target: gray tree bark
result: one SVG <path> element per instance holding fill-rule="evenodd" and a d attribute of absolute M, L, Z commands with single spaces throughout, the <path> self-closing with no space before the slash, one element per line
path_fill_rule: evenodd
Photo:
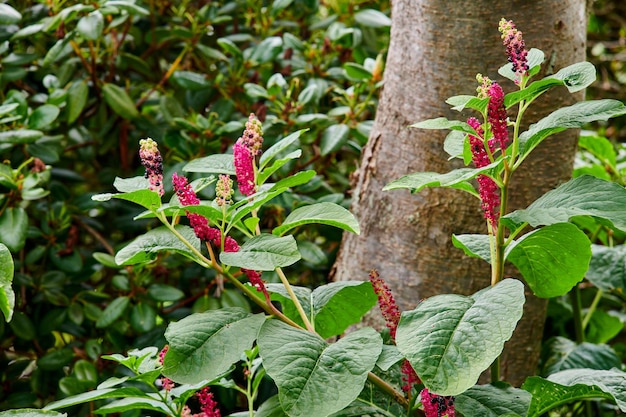
<path fill-rule="evenodd" d="M 451 234 L 486 233 L 486 224 L 477 200 L 463 192 L 449 189 L 427 189 L 414 196 L 404 190 L 382 192 L 382 188 L 391 181 L 409 173 L 420 171 L 446 172 L 462 165 L 448 160 L 443 148 L 444 132 L 407 128 L 412 123 L 441 116 L 462 121 L 476 113 L 451 111 L 444 99 L 459 94 L 474 94 L 477 84 L 475 77 L 478 72 L 500 82 L 506 93 L 518 88 L 497 74 L 497 69 L 506 63 L 506 55 L 498 30 L 499 18 L 512 19 L 522 32 L 528 49 L 535 47 L 546 52 L 548 72 L 585 59 L 587 17 L 584 0 L 552 0 L 493 2 L 486 0 L 460 0 L 453 2 L 434 0 L 393 0 L 391 37 L 384 78 L 384 87 L 372 132 L 364 152 L 353 192 L 352 211 L 360 222 L 362 235 L 345 234 L 334 269 L 334 280 L 364 280 L 371 269 L 377 269 L 392 289 L 402 310 L 413 309 L 421 299 L 443 293 L 470 294 L 490 284 L 489 268 L 484 262 L 469 258 L 451 245 Z M 570 177 L 576 145 L 576 132 L 567 132 L 545 142 L 515 175 L 510 204 L 512 210 L 523 207 Z M 547 302 L 527 294 L 525 313 L 512 339 L 507 344 L 502 360 L 503 378 L 517 386 L 536 370 Z M 581 99 L 582 95 L 572 96 L 563 88 L 558 88 L 538 99 L 532 112 L 525 114 L 525 121 L 534 122 L 555 109 Z M 380 316 L 370 315 L 367 323 L 381 328 Z M 545 68 L 535 79 L 547 75 Z"/>

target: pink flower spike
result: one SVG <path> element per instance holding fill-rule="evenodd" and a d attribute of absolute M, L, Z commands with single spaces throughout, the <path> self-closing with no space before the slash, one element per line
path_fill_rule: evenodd
<path fill-rule="evenodd" d="M 245 196 L 249 196 L 255 193 L 256 189 L 254 170 L 254 157 L 249 149 L 243 143 L 238 141 L 233 147 L 235 171 L 240 192 Z"/>
<path fill-rule="evenodd" d="M 507 116 L 504 101 L 504 93 L 500 85 L 494 82 L 488 89 L 489 102 L 488 107 L 488 121 L 491 127 L 494 141 L 494 145 L 496 145 L 504 152 L 509 143 L 509 139 L 507 125 Z"/>
<path fill-rule="evenodd" d="M 522 76 L 527 76 L 529 68 L 527 55 L 528 55 L 522 35 L 521 31 L 517 30 L 513 21 L 502 18 L 499 24 L 499 30 L 502 34 L 501 37 L 506 50 L 509 62 L 511 62 L 513 71 L 517 77 L 515 81 L 518 85 Z"/>
<path fill-rule="evenodd" d="M 163 169 L 162 158 L 156 142 L 150 138 L 140 139 L 140 148 L 139 153 L 141 164 L 146 168 L 145 177 L 150 181 L 149 189 L 156 192 L 161 196 L 164 194 L 163 181 Z"/>
<path fill-rule="evenodd" d="M 369 279 L 378 298 L 378 304 L 382 314 L 385 319 L 387 327 L 389 328 L 391 337 L 395 341 L 396 330 L 400 319 L 400 312 L 392 293 L 388 286 L 380 276 L 376 270 L 372 270 L 369 275 Z"/>
<path fill-rule="evenodd" d="M 421 401 L 426 417 L 455 417 L 454 397 L 440 396 L 435 394 L 431 394 L 427 388 L 424 388 L 421 392 Z"/>
<path fill-rule="evenodd" d="M 191 186 L 188 182 L 188 179 L 184 176 L 180 176 L 175 172 L 172 177 L 172 181 L 174 188 L 176 194 L 182 206 L 197 205 L 201 203 L 197 196 L 195 192 Z"/>
<path fill-rule="evenodd" d="M 211 392 L 209 387 L 206 387 L 196 393 L 196 395 L 200 404 L 203 417 L 221 417 L 221 413 L 218 407 L 218 403 L 214 399 L 213 393 Z"/>

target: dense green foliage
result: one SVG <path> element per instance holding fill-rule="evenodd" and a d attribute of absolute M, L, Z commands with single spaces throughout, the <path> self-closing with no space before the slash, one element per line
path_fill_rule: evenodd
<path fill-rule="evenodd" d="M 349 173 L 353 171 L 372 124 L 389 30 L 386 1 L 329 2 L 323 7 L 315 0 L 273 1 L 262 7 L 254 0 L 214 2 L 119 1 L 54 2 L 18 1 L 0 11 L 0 160 L 0 240 L 12 252 L 15 265 L 15 312 L 9 324 L 0 321 L 0 409 L 42 405 L 52 399 L 85 391 L 115 372 L 115 363 L 100 359 L 100 355 L 151 345 L 163 346 L 165 325 L 172 319 L 224 305 L 251 309 L 247 300 L 229 287 L 216 297 L 214 275 L 176 256 L 160 256 L 156 263 L 128 269 L 112 262 L 115 252 L 152 222 L 131 220 L 141 211 L 124 201 L 92 202 L 91 195 L 110 190 L 116 176 L 125 177 L 144 173 L 136 157 L 138 138 L 150 136 L 160 143 L 166 164 L 166 190 L 171 193 L 170 172 L 180 168 L 181 162 L 227 150 L 241 134 L 247 116 L 253 110 L 264 123 L 267 138 L 277 140 L 289 132 L 305 127 L 310 130 L 300 137 L 301 159 L 283 167 L 277 176 L 312 166 L 321 174 L 265 209 L 264 218 L 268 226 L 277 225 L 302 202 L 326 201 L 348 206 Z M 304 262 L 293 275 L 303 284 L 324 282 L 342 234 L 332 227 L 297 231 Z M 234 407 L 235 398 L 222 401 Z"/>

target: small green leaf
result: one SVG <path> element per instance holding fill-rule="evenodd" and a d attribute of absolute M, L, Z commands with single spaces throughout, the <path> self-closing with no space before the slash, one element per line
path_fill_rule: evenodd
<path fill-rule="evenodd" d="M 192 160 L 183 167 L 183 171 L 188 172 L 211 173 L 220 174 L 235 175 L 234 160 L 232 154 L 216 154 Z"/>
<path fill-rule="evenodd" d="M 114 84 L 107 83 L 102 87 L 103 97 L 106 102 L 114 112 L 124 119 L 132 120 L 139 117 L 139 113 L 134 103 L 126 91 L 122 88 Z"/>
<path fill-rule="evenodd" d="M 103 328 L 107 327 L 112 324 L 123 315 L 130 302 L 130 298 L 123 296 L 115 299 L 106 307 L 102 314 L 99 318 L 96 323 L 96 328 Z"/>
<path fill-rule="evenodd" d="M 272 271 L 279 267 L 285 267 L 291 265 L 300 259 L 300 255 L 298 251 L 296 242 L 293 236 L 277 237 L 273 235 L 266 234 L 262 234 L 252 238 L 243 244 L 238 252 L 224 252 L 220 253 L 220 260 L 223 264 L 259 271 Z"/>
<path fill-rule="evenodd" d="M 344 124 L 336 124 L 330 126 L 323 131 L 320 144 L 320 151 L 323 156 L 339 150 L 347 141 L 349 136 L 350 130 L 348 126 Z"/>
<path fill-rule="evenodd" d="M 623 292 L 626 288 L 626 245 L 621 245 L 613 247 L 592 244 L 592 256 L 586 278 L 597 287 L 605 291 L 620 290 Z"/>
<path fill-rule="evenodd" d="M 67 114 L 67 120 L 69 124 L 74 123 L 82 113 L 87 103 L 89 90 L 86 81 L 74 81 L 68 89 Z"/>
<path fill-rule="evenodd" d="M 141 409 L 139 410 L 149 410 L 164 414 L 171 413 L 171 410 L 164 401 L 143 396 L 137 397 L 133 396 L 129 396 L 119 400 L 113 401 L 95 410 L 95 413 L 109 414 L 114 413 L 122 413 L 126 411 Z"/>
<path fill-rule="evenodd" d="M 53 411 L 49 411 L 38 409 L 23 408 L 21 409 L 16 409 L 0 412 L 0 417 L 67 417 L 67 414 L 61 414 Z M 0 9 L 0 16 L 2 12 Z"/>
<path fill-rule="evenodd" d="M 338 204 L 327 202 L 313 204 L 299 207 L 287 216 L 282 225 L 273 229 L 272 234 L 279 236 L 284 235 L 284 233 L 294 228 L 305 224 L 309 224 L 313 223 L 331 225 L 356 234 L 360 234 L 360 229 L 357 221 L 350 212 Z"/>
<path fill-rule="evenodd" d="M 584 368 L 607 370 L 620 366 L 621 360 L 610 346 L 606 345 L 600 345 L 586 342 L 579 344 L 563 337 L 558 336 L 549 340 L 544 347 L 545 352 L 542 359 L 543 366 L 542 373 L 548 375 L 553 374 L 557 372 L 569 369 Z"/>
<path fill-rule="evenodd" d="M 402 313 L 396 336 L 396 343 L 400 351 L 409 361 L 418 375 L 429 390 L 440 395 L 458 395 L 473 386 L 482 372 L 501 354 L 504 344 L 511 336 L 522 313 L 524 301 L 524 286 L 520 281 L 513 279 L 506 279 L 493 286 L 485 289 L 469 297 L 454 294 L 438 295 L 427 299 L 418 305 L 416 309 Z"/>
<path fill-rule="evenodd" d="M 149 181 L 143 176 L 135 176 L 137 177 L 125 178 L 115 177 L 113 184 L 114 188 L 121 193 L 129 193 L 134 191 L 143 190 L 147 190 L 149 187 Z"/>
<path fill-rule="evenodd" d="M 592 216 L 610 224 L 621 230 L 626 230 L 626 190 L 621 186 L 615 183 L 602 180 L 588 175 L 584 175 L 573 179 L 540 197 L 527 208 L 522 210 L 518 210 L 503 216 L 502 221 L 509 229 L 514 229 L 526 222 L 533 227 L 568 222 L 573 216 Z"/>
<path fill-rule="evenodd" d="M 44 58 L 42 64 L 43 67 L 47 67 L 69 54 L 72 50 L 70 42 L 73 38 L 75 33 L 73 31 L 66 34 L 64 38 L 60 39 L 49 49 Z"/>
<path fill-rule="evenodd" d="M 345 70 L 348 77 L 355 80 L 362 81 L 368 80 L 372 78 L 372 73 L 361 65 L 353 62 L 348 62 L 343 65 L 344 70 Z"/>
<path fill-rule="evenodd" d="M 504 257 L 516 266 L 535 295 L 542 298 L 550 298 L 564 295 L 583 279 L 588 268 L 591 257 L 591 251 L 589 239 L 579 228 L 570 223 L 556 223 L 531 232 L 519 238 Z"/>
<path fill-rule="evenodd" d="M 388 16 L 381 12 L 377 10 L 373 9 L 364 9 L 355 13 L 354 17 L 355 21 L 361 25 L 372 28 L 391 27 L 391 20 Z"/>
<path fill-rule="evenodd" d="M 89 14 L 80 18 L 77 24 L 76 29 L 77 33 L 81 35 L 84 39 L 89 40 L 95 41 L 101 36 L 104 28 L 104 19 L 102 14 L 99 10 L 95 10 Z"/>
<path fill-rule="evenodd" d="M 161 200 L 159 195 L 157 192 L 147 189 L 134 191 L 125 193 L 114 194 L 110 197 L 115 198 L 129 201 L 139 205 L 151 211 L 157 210 L 161 205 Z"/>
<path fill-rule="evenodd" d="M 186 90 L 195 91 L 201 90 L 205 90 L 211 87 L 211 84 L 207 80 L 205 75 L 189 71 L 175 71 L 172 75 L 170 79 L 179 86 Z"/>
<path fill-rule="evenodd" d="M 240 360 L 244 351 L 251 348 L 259 330 L 266 317 L 262 314 L 252 315 L 241 308 L 224 308 L 222 309 L 193 314 L 177 322 L 170 324 L 165 332 L 165 336 L 169 343 L 169 348 L 164 360 L 163 374 L 178 383 L 194 384 L 206 379 L 212 380 L 228 371 L 232 365 Z"/>
<path fill-rule="evenodd" d="M 573 105 L 560 108 L 550 114 L 535 124 L 532 124 L 528 130 L 519 135 L 520 157 L 515 166 L 519 166 L 524 158 L 538 145 L 546 138 L 551 135 L 570 128 L 579 128 L 588 123 L 605 120 L 626 114 L 626 107 L 621 101 L 607 99 L 603 100 L 595 100 L 579 102 Z"/>
<path fill-rule="evenodd" d="M 8 207 L 0 216 L 0 243 L 2 243 L 12 252 L 19 252 L 24 247 L 26 240 L 28 228 L 28 216 L 24 208 L 18 207 Z"/>
<path fill-rule="evenodd" d="M 486 113 L 489 97 L 481 99 L 475 96 L 467 95 L 457 95 L 459 96 L 454 96 L 447 99 L 446 103 L 452 106 L 452 110 L 461 111 L 467 108 L 476 110 L 483 114 Z"/>
<path fill-rule="evenodd" d="M 624 324 L 619 316 L 613 315 L 601 309 L 596 309 L 591 316 L 585 334 L 585 339 L 589 342 L 599 344 L 608 342 L 619 334 L 624 328 Z"/>
<path fill-rule="evenodd" d="M 43 136 L 43 132 L 39 130 L 27 129 L 20 129 L 16 130 L 12 130 L 8 131 L 0 132 L 0 144 L 4 143 L 19 144 L 23 144 L 32 143 L 39 139 Z"/>
<path fill-rule="evenodd" d="M 22 15 L 19 12 L 9 5 L 4 3 L 0 3 L 0 25 L 10 25 L 14 24 L 18 22 L 22 19 Z"/>
<path fill-rule="evenodd" d="M 137 5 L 134 1 L 130 0 L 108 0 L 102 5 L 105 7 L 107 6 L 121 9 L 127 12 L 132 15 L 140 15 L 147 16 L 151 13 L 146 9 Z"/>
<path fill-rule="evenodd" d="M 591 399 L 605 398 L 615 401 L 622 412 L 626 412 L 626 373 L 617 369 L 609 370 L 597 370 L 584 368 L 567 370 L 550 375 L 547 380 L 537 377 L 530 377 L 522 384 L 522 389 L 530 392 L 532 396 L 528 417 L 538 417 L 557 407 L 567 403 Z"/>
<path fill-rule="evenodd" d="M 480 417 L 499 417 L 510 414 L 513 415 L 525 416 L 530 405 L 531 397 L 529 393 L 521 389 L 512 387 L 505 383 L 499 382 L 499 383 L 487 385 L 476 385 L 456 397 L 454 401 L 455 409 L 465 416 Z"/>
<path fill-rule="evenodd" d="M 137 264 L 154 260 L 159 252 L 166 250 L 175 252 L 183 255 L 197 262 L 195 254 L 177 237 L 165 226 L 153 229 L 138 237 L 116 254 L 115 261 L 119 266 Z M 194 247 L 199 251 L 200 249 L 200 241 L 196 236 L 192 228 L 185 226 L 177 225 L 176 230 Z"/>
<path fill-rule="evenodd" d="M 130 314 L 129 321 L 131 325 L 134 330 L 140 333 L 145 333 L 149 332 L 155 328 L 156 324 L 157 314 L 153 307 L 152 308 L 149 304 L 141 302 L 132 307 Z"/>
<path fill-rule="evenodd" d="M 454 120 L 449 120 L 443 117 L 438 117 L 440 118 L 430 119 L 410 125 L 409 127 L 427 129 L 432 129 L 439 130 L 446 129 L 460 131 L 469 134 L 476 134 L 475 130 L 471 127 L 465 122 Z"/>
<path fill-rule="evenodd" d="M 606 138 L 598 136 L 580 136 L 578 142 L 578 147 L 590 152 L 594 156 L 599 159 L 601 163 L 609 166 L 616 170 L 616 159 L 617 157 L 614 145 Z"/>
<path fill-rule="evenodd" d="M 342 409 L 350 404 L 359 395 L 366 381 L 368 373 L 374 366 L 382 348 L 382 338 L 373 329 L 367 328 L 352 332 L 335 343 L 329 345 L 318 336 L 292 327 L 276 320 L 268 320 L 263 325 L 259 333 L 259 353 L 263 360 L 263 365 L 278 387 L 280 403 L 285 412 L 292 417 L 326 416 Z"/>
<path fill-rule="evenodd" d="M 303 133 L 310 129 L 302 129 L 297 131 L 290 134 L 277 142 L 269 148 L 263 152 L 260 158 L 259 163 L 259 169 L 262 170 L 274 159 L 292 145 L 296 144 Z"/>
<path fill-rule="evenodd" d="M 54 120 L 56 120 L 60 112 L 59 108 L 56 106 L 48 104 L 44 104 L 33 111 L 28 120 L 28 127 L 32 129 L 42 129 L 49 126 Z"/>
<path fill-rule="evenodd" d="M 257 179 L 258 183 L 262 184 L 275 172 L 288 162 L 294 159 L 300 158 L 302 154 L 302 149 L 298 149 L 284 156 L 284 157 L 279 159 L 275 159 L 273 164 L 267 167 L 262 171 L 258 174 Z"/>
<path fill-rule="evenodd" d="M 175 287 L 169 285 L 163 284 L 152 284 L 148 289 L 148 296 L 157 301 L 176 301 L 184 297 L 184 292 Z"/>
<path fill-rule="evenodd" d="M 475 234 L 465 234 L 461 235 L 452 235 L 452 242 L 454 246 L 464 251 L 466 255 L 484 260 L 488 263 L 491 263 L 491 252 L 490 248 L 489 235 Z"/>
<path fill-rule="evenodd" d="M 473 179 L 479 175 L 487 172 L 501 164 L 503 160 L 500 160 L 480 168 L 462 168 L 453 170 L 442 174 L 434 172 L 419 172 L 407 175 L 391 182 L 384 187 L 383 190 L 405 189 L 410 189 L 412 193 L 416 193 L 427 187 L 440 187 L 460 189 L 478 197 L 477 192 L 469 181 Z"/>
<path fill-rule="evenodd" d="M 12 282 L 14 274 L 14 265 L 12 256 L 9 250 L 4 244 L 0 243 L 0 310 L 3 314 L 6 322 L 10 322 L 12 317 L 15 303 L 15 296 L 12 287 Z"/>

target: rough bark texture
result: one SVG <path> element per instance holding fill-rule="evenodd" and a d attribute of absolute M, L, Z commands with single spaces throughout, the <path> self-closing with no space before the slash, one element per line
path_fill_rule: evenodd
<path fill-rule="evenodd" d="M 497 69 L 507 62 L 497 27 L 501 17 L 513 20 L 523 33 L 527 48 L 535 47 L 544 51 L 554 71 L 573 63 L 585 60 L 586 16 L 584 0 L 552 0 L 495 2 L 484 0 L 459 0 L 452 4 L 436 0 L 394 0 L 392 10 L 391 40 L 384 77 L 385 84 L 372 133 L 366 147 L 354 189 L 352 211 L 360 221 L 362 235 L 345 234 L 335 268 L 335 280 L 365 280 L 370 269 L 377 269 L 393 290 L 402 310 L 413 309 L 420 299 L 443 293 L 472 293 L 489 285 L 489 270 L 484 262 L 468 258 L 451 244 L 451 234 L 486 233 L 486 226 L 477 200 L 460 191 L 448 189 L 428 189 L 414 196 L 404 190 L 382 192 L 383 185 L 406 174 L 419 171 L 447 172 L 462 165 L 449 161 L 442 147 L 446 132 L 406 128 L 411 123 L 440 116 L 462 120 L 476 113 L 451 111 L 443 100 L 454 95 L 475 93 L 477 72 L 501 83 L 506 93 L 518 88 L 497 74 Z M 570 177 L 575 149 L 576 132 L 569 132 L 545 142 L 515 175 L 510 208 L 521 208 Z M 503 378 L 516 385 L 535 372 L 545 316 L 545 301 L 527 295 L 524 317 L 511 341 L 507 343 L 502 364 Z M 533 122 L 558 107 L 582 99 L 581 95 L 572 96 L 562 87 L 538 99 L 533 112 L 525 114 L 526 122 Z M 370 325 L 380 326 L 380 316 L 372 315 L 368 319 Z M 538 77 L 546 75 L 544 69 Z"/>

